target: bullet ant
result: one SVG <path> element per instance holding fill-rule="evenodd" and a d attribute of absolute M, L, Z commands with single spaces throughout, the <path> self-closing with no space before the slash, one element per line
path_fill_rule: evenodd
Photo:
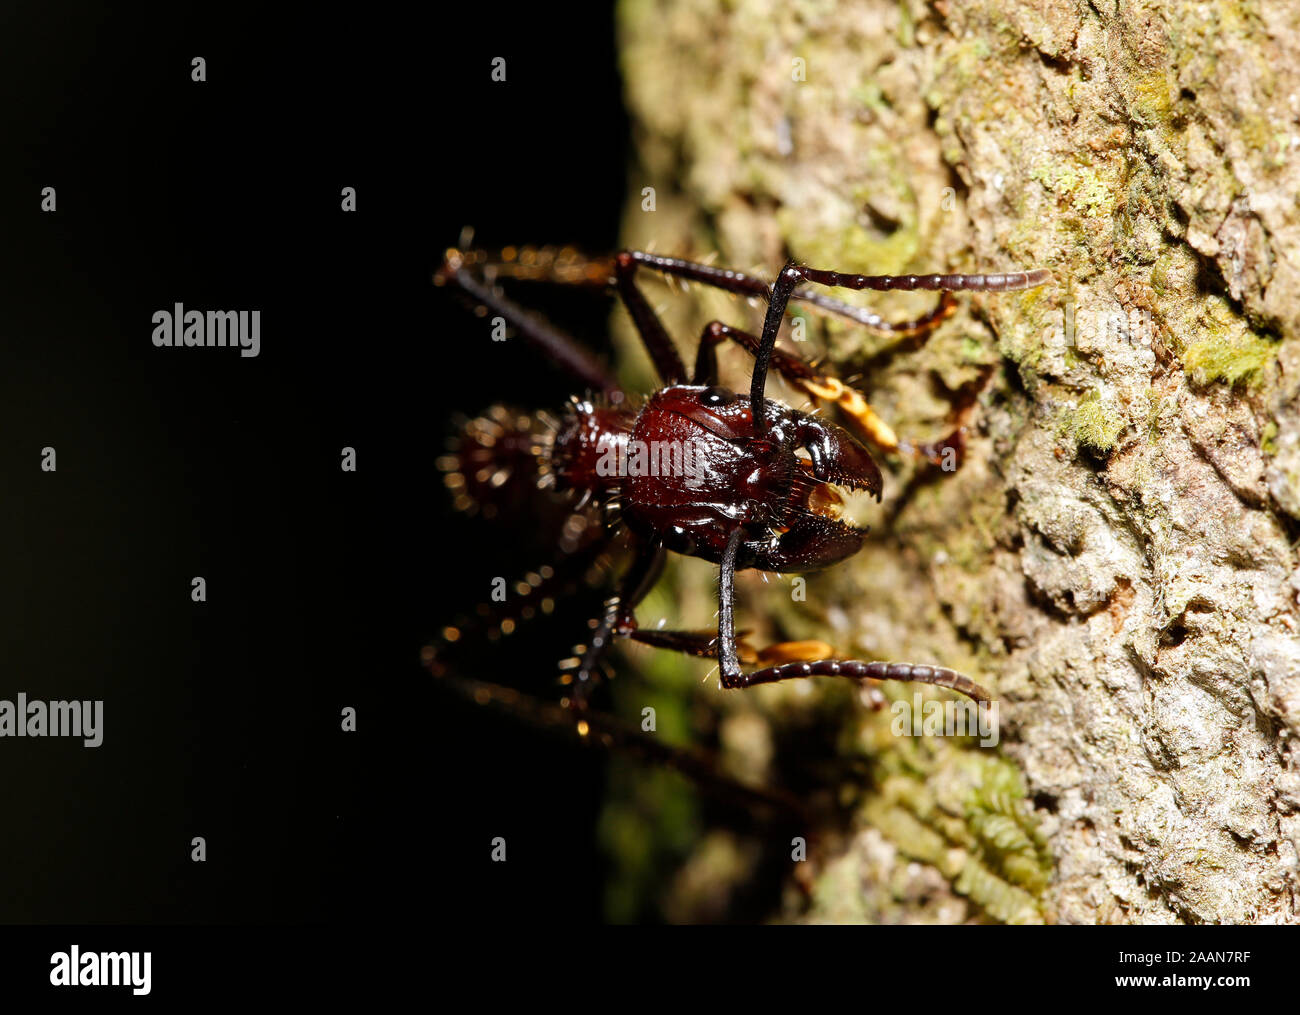
<path fill-rule="evenodd" d="M 789 302 L 795 299 L 893 337 L 923 340 L 955 310 L 955 291 L 1005 292 L 1036 287 L 1051 277 L 1045 269 L 1005 273 L 889 276 L 845 274 L 787 262 L 773 282 L 711 265 L 631 250 L 599 260 L 564 251 L 506 248 L 498 254 L 451 248 L 434 274 L 434 284 L 450 288 L 566 370 L 588 395 L 571 399 L 561 418 L 494 410 L 467 425 L 440 465 L 458 506 L 470 510 L 508 498 L 537 498 L 536 485 L 561 498 L 567 512 L 557 553 L 570 562 L 588 566 L 609 538 L 606 522 L 617 515 L 632 558 L 585 643 L 562 665 L 567 693 L 558 708 L 484 681 L 460 681 L 461 690 L 545 722 L 576 722 L 580 735 L 595 731 L 609 744 L 637 738 L 587 706 L 612 643 L 618 638 L 719 661 L 721 687 L 733 689 L 810 676 L 930 683 L 987 702 L 990 693 L 965 675 L 938 665 L 840 659 L 821 641 L 783 642 L 755 651 L 736 637 L 735 573 L 746 568 L 787 574 L 830 568 L 860 550 L 867 530 L 843 521 L 844 491 L 863 491 L 880 501 L 883 475 L 863 443 L 843 427 L 765 397 L 770 370 L 813 399 L 836 405 L 864 440 L 887 453 L 910 453 L 933 462 L 960 449 L 960 433 L 935 445 L 912 446 L 899 439 L 856 389 L 775 344 Z M 503 279 L 543 280 L 583 286 L 615 288 L 663 384 L 635 409 L 604 364 L 554 326 L 511 301 L 496 283 Z M 641 270 L 766 301 L 767 311 L 758 337 L 717 320 L 704 327 L 691 371 L 636 282 Z M 634 610 L 654 584 L 669 552 L 697 557 L 719 565 L 717 633 L 640 628 Z M 936 308 L 919 319 L 896 324 L 811 287 L 859 290 L 929 290 L 941 294 Z M 749 392 L 735 392 L 718 384 L 717 346 L 734 341 L 754 357 Z M 546 592 L 559 573 L 548 566 L 520 583 L 520 620 L 555 604 Z M 693 469 L 675 468 L 672 453 L 657 462 L 667 468 L 634 467 L 645 448 L 691 449 Z M 434 646 L 423 657 L 435 675 L 448 675 Z M 507 633 L 519 620 L 509 616 L 499 624 Z M 455 626 L 443 632 L 449 640 L 461 637 Z"/>

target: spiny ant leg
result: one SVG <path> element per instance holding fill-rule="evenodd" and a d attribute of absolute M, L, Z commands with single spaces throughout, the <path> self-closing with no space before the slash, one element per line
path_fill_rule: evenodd
<path fill-rule="evenodd" d="M 824 642 L 811 640 L 779 642 L 757 650 L 747 644 L 742 633 L 737 636 L 737 656 L 743 665 L 773 666 L 793 662 L 820 661 L 833 654 L 833 647 Z M 678 652 L 700 658 L 717 659 L 717 634 L 713 631 L 692 631 L 657 629 L 636 630 L 626 632 L 626 637 L 645 645 Z M 871 707 L 877 711 L 885 706 L 885 697 L 873 686 L 863 688 L 869 694 Z"/>
<path fill-rule="evenodd" d="M 655 628 L 651 629 L 637 629 L 624 633 L 627 638 L 646 645 L 678 652 L 701 658 L 717 658 L 717 636 L 715 631 L 696 631 Z M 772 664 L 796 661 L 811 661 L 823 659 L 833 652 L 832 646 L 819 640 L 808 640 L 779 642 L 760 649 L 754 648 L 745 641 L 745 631 L 737 635 L 737 655 L 742 664 Z"/>
<path fill-rule="evenodd" d="M 448 252 L 455 253 L 464 267 L 491 281 L 502 278 L 520 281 L 602 289 L 608 289 L 614 282 L 614 262 L 611 256 L 589 257 L 570 247 L 541 246 L 506 247 L 494 252 L 481 248 L 467 249 L 462 245 L 461 249 Z"/>
<path fill-rule="evenodd" d="M 634 255 L 624 252 L 612 258 L 588 259 L 567 248 L 560 251 L 507 248 L 496 256 L 482 250 L 461 251 L 454 249 L 448 251 L 443 265 L 435 275 L 435 284 L 453 281 L 478 301 L 492 307 L 529 339 L 549 350 L 557 341 L 552 327 L 538 320 L 477 279 L 474 270 L 485 276 L 576 285 L 605 286 L 612 281 L 629 314 L 664 384 L 676 384 L 685 381 L 685 368 L 671 338 L 635 282 L 638 263 Z M 531 323 L 536 336 L 523 332 L 524 323 Z M 553 357 L 564 361 L 564 355 L 552 352 Z M 601 383 L 600 390 L 614 390 Z"/>
<path fill-rule="evenodd" d="M 958 291 L 1008 292 L 1033 288 L 1043 284 L 1052 277 L 1047 269 L 1005 273 L 908 275 L 904 276 L 850 274 L 801 266 L 790 260 L 772 287 L 768 317 L 769 321 L 778 309 L 782 315 L 789 299 L 798 297 L 798 283 L 804 280 L 828 287 L 880 291 L 906 291 L 925 290 L 942 292 L 943 298 L 935 312 L 915 323 L 922 326 L 911 329 L 914 334 L 926 333 L 951 312 L 951 293 Z M 762 338 L 764 346 L 775 341 L 775 331 L 770 335 L 766 326 Z"/>
<path fill-rule="evenodd" d="M 662 571 L 667 553 L 660 545 L 643 545 L 638 547 L 634 559 L 621 580 L 618 593 L 608 599 L 586 646 L 581 646 L 581 655 L 564 661 L 563 667 L 577 670 L 572 676 L 573 692 L 568 701 L 570 707 L 580 711 L 585 709 L 599 669 L 614 637 L 628 626 L 634 626 L 633 611 L 657 581 Z"/>
<path fill-rule="evenodd" d="M 676 347 L 651 306 L 635 283 L 638 262 L 632 253 L 625 251 L 617 254 L 614 260 L 616 287 L 650 356 L 664 385 L 680 384 L 686 380 L 685 368 Z"/>
<path fill-rule="evenodd" d="M 865 437 L 882 449 L 892 452 L 899 450 L 900 442 L 892 430 L 871 407 L 860 393 L 839 379 L 821 373 L 805 360 L 778 348 L 772 348 L 769 365 L 795 387 L 815 398 L 836 403 L 857 424 Z M 707 326 L 701 339 L 701 345 L 697 360 L 695 384 L 714 382 L 700 379 L 702 363 L 706 363 L 706 347 L 708 351 L 707 363 L 712 367 L 712 376 L 716 377 L 716 353 L 713 347 L 724 340 L 734 341 L 757 358 L 762 340 L 752 334 L 715 320 Z"/>
<path fill-rule="evenodd" d="M 706 325 L 700 337 L 692 377 L 692 384 L 712 386 L 718 384 L 719 376 L 716 347 L 736 330 L 723 323 L 715 320 Z"/>
<path fill-rule="evenodd" d="M 731 335 L 752 351 L 756 362 L 750 387 L 756 435 L 761 435 L 767 425 L 761 408 L 769 365 L 804 376 L 794 382 L 815 397 L 835 402 L 856 422 L 864 436 L 887 451 L 910 450 L 939 465 L 949 447 L 959 448 L 960 436 L 915 449 L 903 443 L 857 392 L 836 378 L 806 376 L 812 368 L 801 371 L 789 361 L 803 362 L 774 351 L 776 338 L 789 300 L 796 299 L 844 316 L 870 328 L 904 337 L 926 336 L 955 309 L 953 291 L 987 291 L 1000 292 L 1032 288 L 1051 279 L 1047 269 L 995 274 L 871 275 L 854 275 L 804 267 L 790 260 L 770 288 L 760 279 L 727 269 L 640 252 L 625 254 L 648 268 L 743 295 L 766 298 L 769 302 L 762 335 L 756 344 L 744 342 L 733 328 Z M 863 290 L 940 291 L 941 301 L 934 311 L 917 320 L 894 325 L 875 315 L 801 286 L 804 281 L 827 286 Z M 703 343 L 711 347 L 697 354 L 696 375 L 707 376 L 708 367 L 717 362 L 711 346 L 721 339 L 712 324 Z"/>
<path fill-rule="evenodd" d="M 928 276 L 901 276 L 903 280 L 916 279 L 919 283 L 909 288 L 930 289 L 942 292 L 941 300 L 934 310 L 915 320 L 892 322 L 871 311 L 840 300 L 807 287 L 796 288 L 788 298 L 807 303 L 821 311 L 836 314 L 878 333 L 903 338 L 929 333 L 954 312 L 956 305 L 948 287 L 932 285 L 934 280 L 953 280 L 952 290 L 979 288 L 969 284 L 972 280 L 996 276 L 932 275 Z M 727 269 L 681 259 L 634 251 L 630 255 L 642 266 L 669 276 L 683 278 L 739 295 L 766 300 L 771 296 L 771 285 L 762 278 Z M 890 276 L 854 276 L 895 282 L 900 279 Z M 903 289 L 909 286 L 890 284 L 862 288 Z"/>
<path fill-rule="evenodd" d="M 943 292 L 934 309 L 915 319 L 899 321 L 890 321 L 873 312 L 805 288 L 795 290 L 790 299 L 808 303 L 822 311 L 832 313 L 850 320 L 876 333 L 898 339 L 897 345 L 906 340 L 926 338 L 956 312 L 957 302 L 950 292 Z"/>
<path fill-rule="evenodd" d="M 947 441 L 913 447 L 899 440 L 894 431 L 876 412 L 859 391 L 838 378 L 822 373 L 805 360 L 779 348 L 773 348 L 769 364 L 790 384 L 815 399 L 834 403 L 851 420 L 859 434 L 872 444 L 888 453 L 910 451 L 934 464 L 938 464 Z M 752 334 L 719 321 L 713 321 L 705 328 L 700 341 L 693 384 L 716 384 L 717 372 L 716 344 L 729 339 L 757 357 L 761 340 Z"/>
<path fill-rule="evenodd" d="M 864 369 L 869 370 L 881 367 L 902 353 L 915 351 L 923 347 L 941 324 L 956 312 L 957 302 L 952 293 L 943 292 L 939 303 L 932 312 L 911 322 L 903 322 L 892 333 L 893 340 L 871 353 L 864 361 Z"/>
<path fill-rule="evenodd" d="M 718 377 L 716 347 L 726 340 L 733 341 L 754 356 L 759 355 L 760 339 L 750 333 L 715 319 L 707 325 L 701 335 L 692 381 L 696 385 L 716 384 Z M 770 365 L 792 384 L 819 398 L 837 400 L 819 390 L 814 392 L 809 385 L 837 385 L 845 387 L 838 379 L 821 374 L 809 363 L 799 357 L 775 347 L 771 354 Z"/>
<path fill-rule="evenodd" d="M 590 352 L 565 333 L 539 315 L 524 309 L 504 295 L 497 287 L 481 279 L 466 265 L 464 257 L 459 250 L 450 249 L 434 275 L 434 285 L 453 287 L 475 304 L 501 317 L 527 342 L 548 358 L 565 369 L 589 389 L 605 394 L 613 401 L 622 401 L 623 394 L 611 372 Z"/>
<path fill-rule="evenodd" d="M 806 267 L 789 260 L 773 283 L 751 384 L 751 397 L 756 435 L 761 435 L 767 425 L 762 412 L 766 376 L 779 328 L 790 298 L 802 282 L 810 281 L 821 285 L 859 290 L 890 290 L 985 291 L 1000 292 L 1031 288 L 1050 279 L 1050 273 L 1043 269 L 1026 272 L 968 275 L 877 276 L 853 275 Z"/>
<path fill-rule="evenodd" d="M 1050 280 L 1052 275 L 1046 268 L 1020 272 L 974 274 L 950 274 L 894 276 L 884 275 L 858 275 L 813 268 L 787 265 L 808 281 L 824 286 L 863 290 L 930 290 L 943 292 L 943 300 L 933 316 L 935 324 L 950 312 L 951 293 L 958 291 L 1008 292 L 1034 288 Z M 880 423 L 884 429 L 871 436 L 885 440 L 892 439 L 900 450 L 912 451 L 933 464 L 948 467 L 947 456 L 954 452 L 959 459 L 965 444 L 960 427 L 942 441 L 918 446 L 903 445 L 889 428 Z M 926 335 L 933 325 L 912 330 L 912 336 Z M 867 429 L 871 421 L 864 417 L 858 421 Z M 773 302 L 778 301 L 777 286 L 773 286 Z M 874 417 L 874 412 L 862 401 L 862 406 Z M 839 394 L 834 389 L 829 394 Z"/>
<path fill-rule="evenodd" d="M 993 701 L 990 692 L 964 675 L 948 668 L 929 665 L 876 661 L 872 662 L 828 659 L 808 662 L 793 662 L 766 668 L 746 674 L 738 674 L 734 682 L 723 686 L 742 688 L 789 679 L 811 676 L 841 676 L 853 679 L 867 679 L 925 683 L 947 688 L 960 693 L 977 702 Z"/>
<path fill-rule="evenodd" d="M 719 661 L 720 681 L 723 687 L 730 688 L 741 673 L 734 620 L 735 586 L 735 570 L 737 554 L 744 537 L 743 529 L 738 527 L 730 535 L 720 561 L 719 576 L 719 601 L 717 655 Z M 757 423 L 758 414 L 754 416 Z"/>
<path fill-rule="evenodd" d="M 481 283 L 469 272 L 472 267 L 487 277 L 605 287 L 612 283 L 625 305 L 664 385 L 685 381 L 685 369 L 673 341 L 635 282 L 638 261 L 626 251 L 611 258 L 586 258 L 567 247 L 555 252 L 550 248 L 506 248 L 496 255 L 483 250 L 448 250 L 444 265 L 435 276 L 436 285 L 452 279 L 482 303 L 488 302 L 472 286 L 490 293 L 492 288 Z M 523 310 L 497 294 L 498 305 L 493 305 L 512 325 L 519 326 L 509 312 L 523 314 Z M 469 283 L 462 282 L 461 273 L 468 273 Z"/>
<path fill-rule="evenodd" d="M 1003 292 L 1024 290 L 1036 287 L 1051 279 L 1051 273 L 1046 269 L 1002 273 L 906 275 L 902 276 L 852 274 L 795 265 L 791 261 L 786 267 L 795 267 L 802 278 L 814 283 L 833 288 L 845 288 L 857 291 L 906 291 L 921 290 L 947 292 L 968 291 Z"/>
<path fill-rule="evenodd" d="M 810 676 L 841 676 L 853 679 L 869 679 L 927 683 L 955 690 L 977 701 L 992 701 L 988 691 L 960 673 L 943 667 L 898 663 L 829 659 L 789 662 L 767 667 L 747 674 L 740 669 L 734 626 L 736 556 L 743 539 L 743 529 L 737 528 L 730 537 L 720 562 L 718 652 L 721 684 L 726 688 L 746 688 L 759 684 Z"/>
<path fill-rule="evenodd" d="M 636 628 L 625 632 L 624 636 L 639 643 L 652 647 L 674 651 L 701 658 L 715 658 L 717 639 L 715 631 L 696 631 Z"/>
<path fill-rule="evenodd" d="M 717 635 L 715 631 L 676 630 L 659 628 L 649 629 L 632 628 L 616 632 L 623 636 L 648 646 L 670 650 L 701 658 L 717 658 Z M 736 639 L 738 659 L 745 664 L 816 660 L 830 655 L 833 649 L 823 641 L 797 641 L 779 642 L 762 649 L 755 649 L 745 641 L 745 632 L 741 632 Z"/>

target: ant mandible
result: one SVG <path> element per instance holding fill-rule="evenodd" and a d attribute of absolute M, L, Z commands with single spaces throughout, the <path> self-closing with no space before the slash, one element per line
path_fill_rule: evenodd
<path fill-rule="evenodd" d="M 942 666 L 832 658 L 832 648 L 821 642 L 784 642 L 756 652 L 738 642 L 735 624 L 735 573 L 746 568 L 787 574 L 818 570 L 837 564 L 861 549 L 866 531 L 842 521 L 840 487 L 881 497 L 882 474 L 867 449 L 847 429 L 765 397 L 769 369 L 815 399 L 838 405 L 867 441 L 887 452 L 914 452 L 933 461 L 945 444 L 912 448 L 898 438 L 855 389 L 774 345 L 789 302 L 797 299 L 891 336 L 923 339 L 954 311 L 957 291 L 1005 292 L 1036 287 L 1050 279 L 1049 271 L 902 276 L 845 274 L 787 262 L 774 282 L 706 264 L 630 250 L 599 261 L 572 252 L 507 248 L 499 254 L 451 248 L 434 274 L 435 284 L 454 288 L 484 314 L 494 314 L 591 392 L 572 399 L 563 419 L 541 427 L 533 417 L 498 416 L 475 421 L 468 431 L 477 438 L 440 462 L 464 505 L 475 483 L 485 491 L 501 465 L 529 464 L 537 481 L 603 513 L 618 510 L 634 547 L 632 560 L 580 653 L 569 661 L 567 707 L 582 714 L 611 643 L 619 637 L 718 661 L 722 687 L 738 688 L 815 675 L 928 683 L 949 688 L 982 702 L 990 694 L 972 679 Z M 664 385 L 636 411 L 604 365 L 556 327 L 512 302 L 495 283 L 500 278 L 537 279 L 592 286 L 615 287 Z M 706 325 L 689 375 L 674 343 L 636 282 L 640 268 L 768 302 L 762 332 L 757 337 L 717 320 Z M 719 566 L 717 633 L 641 629 L 634 610 L 656 582 L 668 552 L 703 558 Z M 859 290 L 929 290 L 941 293 L 937 308 L 919 319 L 895 324 L 808 286 Z M 739 394 L 719 385 L 716 346 L 732 340 L 754 356 L 749 392 Z M 570 535 L 570 550 L 593 542 L 581 523 Z M 436 652 L 425 653 L 437 673 Z"/>

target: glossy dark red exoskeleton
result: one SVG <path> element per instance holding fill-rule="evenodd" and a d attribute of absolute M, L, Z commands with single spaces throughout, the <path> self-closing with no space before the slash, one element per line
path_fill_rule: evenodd
<path fill-rule="evenodd" d="M 834 565 L 860 549 L 865 531 L 841 520 L 841 488 L 881 497 L 882 475 L 867 448 L 845 428 L 765 397 L 765 385 L 770 368 L 810 396 L 839 405 L 864 437 L 885 450 L 935 455 L 936 448 L 910 449 L 879 419 L 856 390 L 774 344 L 791 298 L 897 336 L 925 336 L 954 310 L 953 291 L 1007 291 L 1033 287 L 1047 281 L 1047 271 L 978 275 L 875 276 L 843 274 L 787 263 L 772 284 L 728 269 L 630 250 L 597 262 L 571 253 L 507 249 L 497 256 L 452 248 L 435 274 L 435 283 L 453 288 L 568 370 L 590 394 L 572 399 L 563 419 L 542 425 L 537 417 L 503 413 L 474 422 L 444 464 L 459 501 L 471 504 L 494 483 L 512 482 L 522 473 L 572 500 L 581 510 L 618 511 L 632 543 L 632 561 L 570 669 L 568 707 L 582 712 L 612 640 L 621 638 L 719 660 L 721 686 L 735 688 L 812 675 L 932 683 L 984 700 L 989 694 L 969 678 L 940 666 L 838 659 L 820 642 L 785 643 L 745 655 L 756 668 L 744 670 L 735 630 L 735 572 L 750 568 L 779 573 L 812 571 Z M 616 288 L 664 384 L 635 410 L 601 362 L 551 325 L 510 301 L 495 283 L 501 278 L 544 279 Z M 767 301 L 763 330 L 757 337 L 715 320 L 704 329 L 691 372 L 635 281 L 641 268 Z M 718 633 L 640 629 L 634 612 L 672 551 L 719 564 Z M 811 285 L 859 290 L 924 289 L 942 293 L 936 310 L 916 321 L 893 323 L 813 289 Z M 739 394 L 719 385 L 716 348 L 723 341 L 737 342 L 755 357 L 749 390 Z M 577 554 L 600 538 L 585 524 L 568 524 L 566 554 Z"/>

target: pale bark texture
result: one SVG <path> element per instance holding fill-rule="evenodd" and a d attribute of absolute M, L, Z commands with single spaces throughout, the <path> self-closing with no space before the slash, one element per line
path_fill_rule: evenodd
<path fill-rule="evenodd" d="M 927 344 L 872 366 L 859 385 L 901 435 L 930 439 L 944 432 L 954 391 L 977 384 L 963 467 L 913 485 L 914 465 L 892 461 L 868 548 L 848 563 L 809 580 L 806 602 L 792 599 L 790 580 L 745 580 L 743 627 L 823 639 L 857 658 L 937 662 L 967 672 L 998 695 L 1002 738 L 995 749 L 952 738 L 893 736 L 890 711 L 872 713 L 832 681 L 723 696 L 713 681 L 696 692 L 725 710 L 720 736 L 741 775 L 758 779 L 780 762 L 779 727 L 794 713 L 833 708 L 841 721 L 840 751 L 870 765 L 870 779 L 843 778 L 857 815 L 847 836 L 824 835 L 795 874 L 812 892 L 772 918 L 885 922 L 1298 922 L 1297 850 L 1300 845 L 1300 577 L 1300 8 L 1291 1 L 1093 4 L 1082 0 L 853 0 L 623 0 L 619 40 L 636 148 L 624 241 L 773 274 L 786 257 L 844 272 L 893 273 L 1051 268 L 1056 282 L 1029 293 L 970 296 Z M 703 918 L 710 910 L 680 901 L 746 876 L 744 847 L 719 832 L 687 860 L 669 918 Z M 852 377 L 886 341 L 859 327 L 814 317 L 804 346 Z M 685 346 L 713 316 L 752 327 L 760 316 L 741 301 L 656 290 Z M 679 569 L 679 599 L 650 603 L 696 627 L 711 622 L 709 570 Z M 897 318 L 924 312 L 934 298 L 905 293 L 869 302 Z"/>

